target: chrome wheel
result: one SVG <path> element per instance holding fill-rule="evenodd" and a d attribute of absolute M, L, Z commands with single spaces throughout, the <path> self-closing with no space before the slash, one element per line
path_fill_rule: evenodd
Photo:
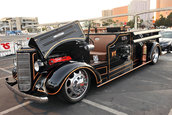
<path fill-rule="evenodd" d="M 72 73 L 67 79 L 65 83 L 65 93 L 68 99 L 68 100 L 73 102 L 81 100 L 83 98 L 87 91 L 89 86 L 89 81 L 90 83 L 88 73 L 85 71 L 87 70 L 81 69 L 79 70 L 78 70 Z"/>
<path fill-rule="evenodd" d="M 152 57 L 152 63 L 154 64 L 158 62 L 159 55 L 159 51 L 157 47 L 156 47 L 153 52 Z"/>

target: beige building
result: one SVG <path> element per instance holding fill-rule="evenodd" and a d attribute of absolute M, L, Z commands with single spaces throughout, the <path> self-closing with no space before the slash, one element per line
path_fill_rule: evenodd
<path fill-rule="evenodd" d="M 102 13 L 103 18 L 104 17 L 108 16 L 112 16 L 112 10 L 103 10 Z"/>
<path fill-rule="evenodd" d="M 29 26 L 33 26 L 37 24 L 38 24 L 38 18 L 36 17 L 6 17 L 1 19 L 0 20 L 0 26 L 1 30 L 3 29 L 4 31 L 9 30 L 23 30 L 27 27 Z"/>
<path fill-rule="evenodd" d="M 127 14 L 128 12 L 128 6 L 124 6 L 120 7 L 114 8 L 110 10 L 103 10 L 102 13 L 102 17 L 110 16 L 122 14 Z M 128 22 L 128 16 L 123 16 L 125 17 L 117 17 L 112 19 L 114 22 L 115 20 L 117 24 L 124 23 Z"/>

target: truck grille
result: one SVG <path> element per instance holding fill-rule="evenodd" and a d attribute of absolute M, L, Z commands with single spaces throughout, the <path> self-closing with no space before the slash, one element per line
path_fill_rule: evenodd
<path fill-rule="evenodd" d="M 17 68 L 18 82 L 18 86 L 20 91 L 29 91 L 31 88 L 31 69 L 30 65 L 31 67 L 30 62 L 30 53 L 17 53 Z"/>

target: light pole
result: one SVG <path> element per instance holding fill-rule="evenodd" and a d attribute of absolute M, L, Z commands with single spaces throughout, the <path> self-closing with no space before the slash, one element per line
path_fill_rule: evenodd
<path fill-rule="evenodd" d="M 134 18 L 135 22 L 134 27 L 136 30 L 138 27 L 138 15 L 135 15 Z"/>

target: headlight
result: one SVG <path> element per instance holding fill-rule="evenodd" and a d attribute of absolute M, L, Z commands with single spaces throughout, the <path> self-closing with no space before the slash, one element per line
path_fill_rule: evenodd
<path fill-rule="evenodd" d="M 16 68 L 17 65 L 17 60 L 15 59 L 13 59 L 13 63 Z"/>
<path fill-rule="evenodd" d="M 34 67 L 35 71 L 39 71 L 39 65 L 37 60 L 34 64 Z"/>
<path fill-rule="evenodd" d="M 40 68 L 44 66 L 44 64 L 45 63 L 41 62 L 41 60 L 37 60 L 34 64 L 34 68 L 36 72 L 37 70 L 37 73 L 40 69 Z"/>

